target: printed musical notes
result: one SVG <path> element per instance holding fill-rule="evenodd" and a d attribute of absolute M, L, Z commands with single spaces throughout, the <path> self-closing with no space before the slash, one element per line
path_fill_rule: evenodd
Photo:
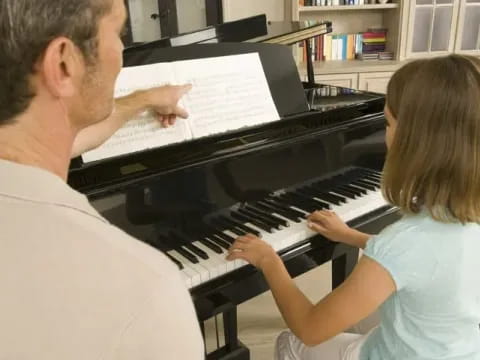
<path fill-rule="evenodd" d="M 124 68 L 119 75 L 115 92 L 116 97 L 125 96 L 134 91 L 169 84 L 192 84 L 192 90 L 183 97 L 180 105 L 186 108 L 190 115 L 188 119 L 179 119 L 173 127 L 164 129 L 160 126 L 154 114 L 147 112 L 129 122 L 100 147 L 83 155 L 83 162 L 95 161 L 210 135 L 279 120 L 279 115 L 272 98 L 258 53 L 247 54 L 199 59 Z"/>

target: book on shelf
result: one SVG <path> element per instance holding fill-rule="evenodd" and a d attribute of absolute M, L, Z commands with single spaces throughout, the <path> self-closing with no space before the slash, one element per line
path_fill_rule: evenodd
<path fill-rule="evenodd" d="M 343 34 L 327 34 L 314 38 L 311 43 L 312 49 L 312 61 L 350 60 L 358 59 L 359 60 L 392 60 L 394 57 L 392 52 L 386 51 L 387 40 L 386 35 L 388 30 L 381 28 L 370 28 L 365 32 L 361 33 Z M 302 45 L 298 48 L 297 57 L 297 63 L 303 62 L 307 61 L 307 55 L 306 48 Z"/>
<path fill-rule="evenodd" d="M 316 6 L 314 7 L 323 6 L 350 6 L 370 4 L 376 4 L 376 0 L 299 0 L 299 6 L 304 7 L 309 7 Z"/>
<path fill-rule="evenodd" d="M 378 52 L 379 60 L 393 60 L 393 52 L 387 51 L 383 51 L 385 52 Z"/>

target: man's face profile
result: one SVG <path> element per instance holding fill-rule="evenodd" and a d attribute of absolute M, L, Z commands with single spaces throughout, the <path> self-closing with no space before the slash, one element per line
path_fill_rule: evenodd
<path fill-rule="evenodd" d="M 101 121 L 108 117 L 112 113 L 114 103 L 113 99 L 114 87 L 118 74 L 122 66 L 122 58 L 123 44 L 121 40 L 121 35 L 126 19 L 126 10 L 123 0 L 112 0 L 112 10 L 100 20 L 98 25 L 97 44 L 97 50 L 92 59 L 85 59 L 85 71 L 81 82 L 79 85 L 80 89 L 81 105 L 78 109 L 80 113 L 76 117 L 82 124 L 85 127 Z"/>

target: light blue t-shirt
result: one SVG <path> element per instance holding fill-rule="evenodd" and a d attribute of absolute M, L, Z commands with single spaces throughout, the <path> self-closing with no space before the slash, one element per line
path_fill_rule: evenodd
<path fill-rule="evenodd" d="M 391 275 L 396 284 L 397 291 L 380 307 L 381 325 L 371 333 L 362 347 L 360 360 L 480 360 L 480 224 L 446 224 L 435 221 L 425 213 L 413 216 L 407 216 L 368 241 L 364 254 L 381 264 Z"/>

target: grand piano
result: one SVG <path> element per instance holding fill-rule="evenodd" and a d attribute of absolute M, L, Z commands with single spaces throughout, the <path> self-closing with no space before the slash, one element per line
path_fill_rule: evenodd
<path fill-rule="evenodd" d="M 263 43 L 269 36 L 256 33 L 247 36 L 264 40 L 246 42 L 233 33 L 228 37 L 228 30 L 215 30 L 223 40 L 214 41 L 189 34 L 190 39 L 168 39 L 127 49 L 124 58 L 126 67 L 159 62 L 255 52 L 259 54 L 275 104 L 281 117 L 280 121 L 234 131 L 91 163 L 73 160 L 69 174 L 69 185 L 88 196 L 94 207 L 113 224 L 164 253 L 176 264 L 190 290 L 202 331 L 204 322 L 218 315 L 223 315 L 224 345 L 206 355 L 208 359 L 249 359 L 249 349 L 238 340 L 236 306 L 268 290 L 265 280 L 255 268 L 241 261 L 227 262 L 225 258 L 227 250 L 237 236 L 247 233 L 256 234 L 272 245 L 281 256 L 292 276 L 298 276 L 328 261 L 332 261 L 332 283 L 335 288 L 350 274 L 358 259 L 358 249 L 331 242 L 309 230 L 306 225 L 306 215 L 318 209 L 333 209 L 350 225 L 373 234 L 399 218 L 397 210 L 384 201 L 380 192 L 381 172 L 385 156 L 383 107 L 385 101 L 382 95 L 323 85 L 303 86 L 289 48 L 283 45 Z M 172 40 L 182 42 L 190 45 L 172 46 Z M 238 43 L 224 43 L 224 38 L 242 41 Z M 224 29 L 240 27 L 237 23 L 225 25 Z"/>

